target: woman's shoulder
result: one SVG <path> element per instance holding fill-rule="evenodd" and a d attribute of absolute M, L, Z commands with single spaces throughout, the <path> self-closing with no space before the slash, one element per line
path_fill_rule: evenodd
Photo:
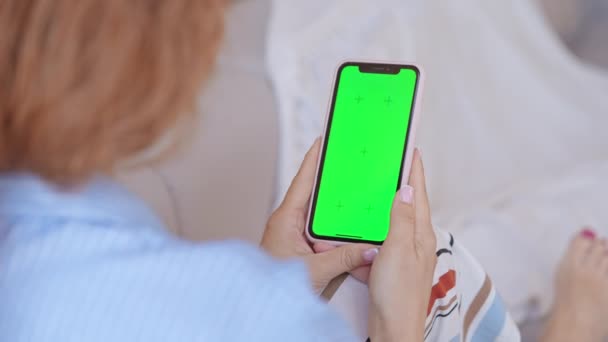
<path fill-rule="evenodd" d="M 205 255 L 205 259 L 212 263 L 227 262 L 240 266 L 250 270 L 261 270 L 263 275 L 271 277 L 278 276 L 285 272 L 298 273 L 302 278 L 307 276 L 306 268 L 303 262 L 295 259 L 283 260 L 278 260 L 272 257 L 259 247 L 250 243 L 238 240 L 225 240 L 191 245 L 191 248 L 197 249 L 200 253 Z"/>
<path fill-rule="evenodd" d="M 301 260 L 292 259 L 288 260 L 278 260 L 271 257 L 260 247 L 245 242 L 232 240 L 228 241 L 213 242 L 192 246 L 200 256 L 200 260 L 210 272 L 214 272 L 214 276 L 221 278 L 227 282 L 241 281 L 235 286 L 249 286 L 255 283 L 262 288 L 271 286 L 273 294 L 282 291 L 297 291 L 312 299 L 314 295 L 310 283 L 306 266 Z"/>

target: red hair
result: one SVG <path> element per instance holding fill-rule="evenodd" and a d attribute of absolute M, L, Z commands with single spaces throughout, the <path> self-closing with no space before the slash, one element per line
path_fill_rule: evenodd
<path fill-rule="evenodd" d="M 82 180 L 97 172 L 110 172 L 118 163 L 136 155 L 151 146 L 181 119 L 193 111 L 198 92 L 213 63 L 221 37 L 223 22 L 223 0 L 0 0 L 0 171 L 31 171 L 57 183 L 69 183 Z"/>

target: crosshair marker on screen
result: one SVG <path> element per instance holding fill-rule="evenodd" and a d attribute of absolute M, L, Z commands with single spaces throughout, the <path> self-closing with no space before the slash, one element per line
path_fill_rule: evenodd
<path fill-rule="evenodd" d="M 391 105 L 393 101 L 391 97 L 392 96 L 388 96 L 384 101 L 387 106 L 390 106 Z"/>
<path fill-rule="evenodd" d="M 336 206 L 337 210 L 340 211 L 341 211 L 341 210 L 344 206 L 342 203 L 342 201 L 338 201 L 338 204 Z"/>

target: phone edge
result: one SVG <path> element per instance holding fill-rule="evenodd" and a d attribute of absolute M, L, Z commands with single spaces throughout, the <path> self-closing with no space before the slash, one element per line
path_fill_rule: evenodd
<path fill-rule="evenodd" d="M 409 178 L 416 141 L 416 135 L 420 118 L 420 112 L 422 96 L 424 85 L 424 70 L 418 63 L 388 61 L 368 60 L 344 60 L 336 67 L 330 90 L 333 92 L 339 75 L 338 73 L 345 64 L 352 63 L 374 63 L 385 64 L 408 65 L 418 68 L 418 82 L 413 106 L 411 124 L 405 156 L 402 166 L 400 188 L 409 182 Z M 339 241 L 328 239 L 320 239 L 313 237 L 310 231 L 310 224 L 312 207 L 313 203 L 312 198 L 316 191 L 322 153 L 318 154 L 313 186 L 309 202 L 304 230 L 307 238 L 312 243 L 324 243 L 335 246 L 357 243 L 370 243 L 368 242 L 361 242 Z M 326 132 L 332 104 L 333 94 L 332 93 L 328 102 L 325 116 L 323 129 L 320 135 L 321 141 L 320 150 L 324 149 Z"/>

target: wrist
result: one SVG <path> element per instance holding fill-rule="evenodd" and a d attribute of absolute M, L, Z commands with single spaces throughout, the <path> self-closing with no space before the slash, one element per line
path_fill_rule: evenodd
<path fill-rule="evenodd" d="M 400 319 L 396 320 L 384 319 L 375 315 L 373 319 L 370 315 L 369 326 L 370 342 L 414 342 L 422 341 L 424 336 L 422 326 L 419 327 L 417 323 L 407 319 Z"/>

